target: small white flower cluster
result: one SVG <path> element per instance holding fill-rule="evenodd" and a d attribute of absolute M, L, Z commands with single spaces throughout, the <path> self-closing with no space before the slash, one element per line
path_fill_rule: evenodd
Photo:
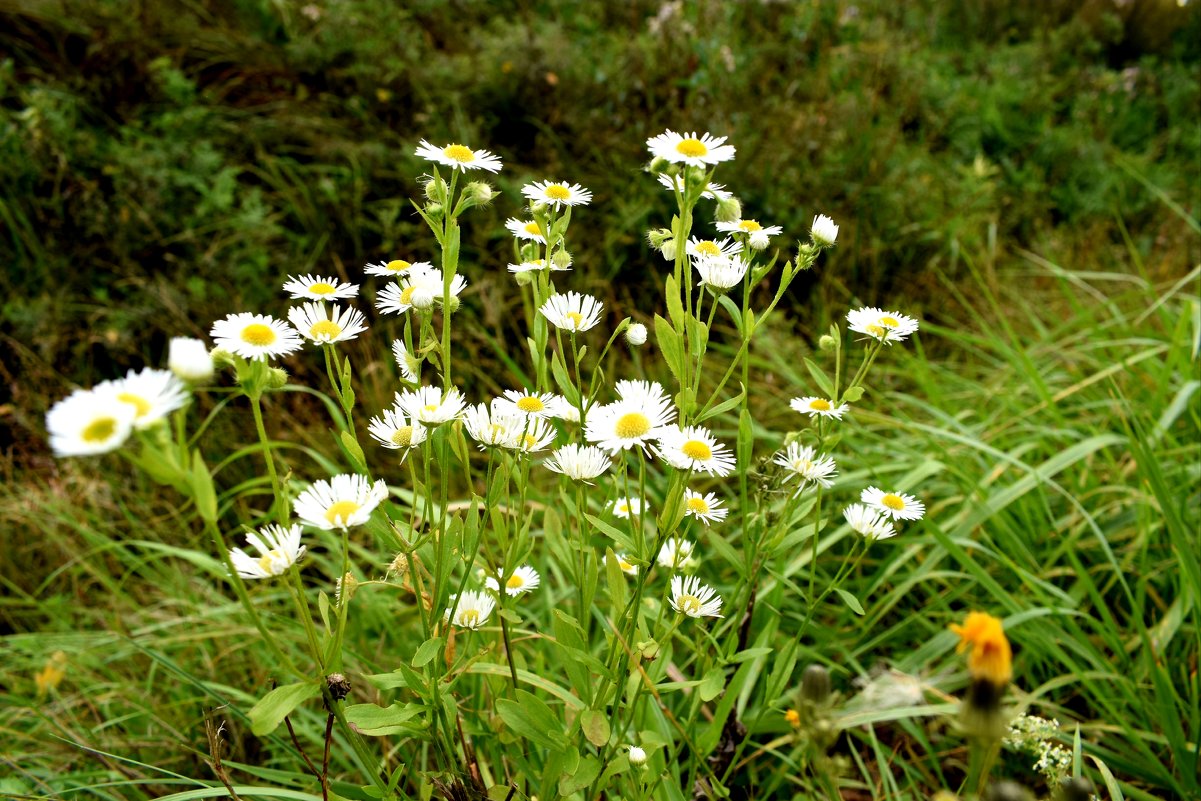
<path fill-rule="evenodd" d="M 1052 786 L 1070 774 L 1073 760 L 1072 751 L 1057 741 L 1061 735 L 1059 721 L 1028 714 L 1023 714 L 1011 721 L 1004 741 L 1007 746 L 1033 754 L 1037 759 L 1032 768 L 1044 775 Z"/>

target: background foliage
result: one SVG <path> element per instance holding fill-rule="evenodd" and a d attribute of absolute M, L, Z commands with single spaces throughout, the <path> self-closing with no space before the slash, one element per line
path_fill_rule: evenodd
<path fill-rule="evenodd" d="M 859 597 L 878 595 L 868 621 L 834 609 L 807 656 L 842 668 L 842 684 L 882 663 L 918 673 L 933 653 L 921 647 L 966 603 L 1020 616 L 1019 683 L 1083 733 L 1132 797 L 1186 795 L 1197 786 L 1197 595 L 1186 565 L 1197 560 L 1197 314 L 1201 29 L 1199 8 L 1156 2 L 569 3 L 477 2 L 34 2 L 0 7 L 0 255 L 3 262 L 0 440 L 5 445 L 1 624 L 7 653 L 1 753 L 27 755 L 7 792 L 88 792 L 114 798 L 151 797 L 171 780 L 148 765 L 206 778 L 201 711 L 227 702 L 247 706 L 258 678 L 243 645 L 246 629 L 199 554 L 208 547 L 154 487 L 109 482 L 120 470 L 49 460 L 40 420 L 54 398 L 144 363 L 161 364 L 168 336 L 206 334 L 210 321 L 233 311 L 282 309 L 278 285 L 286 275 L 319 270 L 355 280 L 365 259 L 430 253 L 432 243 L 408 203 L 424 166 L 411 155 L 417 139 L 464 141 L 502 155 L 501 197 L 465 228 L 466 311 L 477 318 L 468 391 L 491 392 L 508 382 L 508 237 L 502 226 L 527 178 L 560 177 L 585 184 L 597 201 L 575 220 L 577 287 L 602 296 L 615 319 L 654 310 L 636 299 L 658 284 L 662 262 L 641 235 L 668 212 L 669 197 L 641 171 L 645 138 L 668 127 L 727 134 L 740 153 L 722 176 L 752 215 L 798 236 L 819 210 L 843 224 L 839 245 L 791 299 L 793 316 L 758 357 L 757 420 L 770 430 L 790 426 L 782 402 L 808 383 L 797 357 L 853 300 L 902 307 L 925 321 L 919 351 L 895 355 L 854 455 L 863 476 L 926 475 L 933 524 L 865 574 Z M 919 793 L 944 784 L 943 768 L 915 760 L 865 771 L 879 793 Z M 234 724 L 235 758 L 274 782 L 293 769 L 280 743 L 261 743 Z M 856 733 L 840 745 L 847 755 L 922 749 L 927 733 L 911 724 L 898 734 Z M 318 406 L 299 399 L 275 408 L 308 446 L 333 453 Z M 72 659 L 62 693 L 46 703 L 31 680 L 57 648 Z M 388 367 L 360 370 L 367 405 L 381 407 L 393 390 Z M 212 452 L 249 439 L 244 431 L 217 427 Z M 381 639 L 378 659 L 406 645 Z M 382 356 L 361 344 L 356 365 Z"/>

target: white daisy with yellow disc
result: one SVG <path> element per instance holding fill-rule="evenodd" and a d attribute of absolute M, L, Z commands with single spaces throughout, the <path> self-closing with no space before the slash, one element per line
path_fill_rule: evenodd
<path fill-rule="evenodd" d="M 424 425 L 432 427 L 448 422 L 461 416 L 464 408 L 465 402 L 459 390 L 453 387 L 444 394 L 442 389 L 428 385 L 398 393 L 395 406 L 410 417 L 414 418 Z"/>
<path fill-rule="evenodd" d="M 316 481 L 300 494 L 295 501 L 294 510 L 303 523 L 324 530 L 345 529 L 367 523 L 374 509 L 388 496 L 388 488 L 382 479 L 371 484 L 366 477 L 358 474 L 340 474 L 329 480 Z"/>
<path fill-rule="evenodd" d="M 735 466 L 735 459 L 728 447 L 718 442 L 711 432 L 701 426 L 691 426 L 684 428 L 673 425 L 663 427 L 654 450 L 668 464 L 678 469 L 706 473 L 716 476 L 725 476 L 730 474 Z"/>
<path fill-rule="evenodd" d="M 689 488 L 685 489 L 684 502 L 684 512 L 686 516 L 691 516 L 706 525 L 724 520 L 727 516 L 729 511 L 715 493 L 702 494 Z"/>
<path fill-rule="evenodd" d="M 522 194 L 528 199 L 536 203 L 543 203 L 555 208 L 564 207 L 570 207 L 589 204 L 592 199 L 592 193 L 580 185 L 554 181 L 532 182 L 523 187 Z"/>
<path fill-rule="evenodd" d="M 423 443 L 427 437 L 427 429 L 414 419 L 406 416 L 402 409 L 384 409 L 379 416 L 370 419 L 368 429 L 372 437 L 385 447 L 394 450 L 402 450 L 401 459 L 402 463 L 408 451 Z"/>
<path fill-rule="evenodd" d="M 118 400 L 110 394 L 102 394 L 87 390 L 78 390 L 56 404 L 47 412 L 46 421 L 50 447 L 57 457 L 95 455 L 113 451 L 124 443 L 132 432 L 136 411 L 132 405 Z"/>
<path fill-rule="evenodd" d="M 453 594 L 449 597 L 451 605 L 444 613 L 444 619 L 456 626 L 475 630 L 481 627 L 488 619 L 496 606 L 495 598 L 489 593 L 468 590 L 461 595 Z"/>
<path fill-rule="evenodd" d="M 661 158 L 671 163 L 679 163 L 703 168 L 733 159 L 736 151 L 733 146 L 724 144 L 727 137 L 715 137 L 707 132 L 702 134 L 691 132 L 681 134 L 668 129 L 663 134 L 647 139 L 647 147 L 654 158 Z"/>
<path fill-rule="evenodd" d="M 289 320 L 301 335 L 313 342 L 322 345 L 327 345 L 356 338 L 361 333 L 367 329 L 362 312 L 351 307 L 339 310 L 337 306 L 332 304 L 328 307 L 321 302 L 308 302 L 289 310 Z"/>
<path fill-rule="evenodd" d="M 298 523 L 286 528 L 278 525 L 270 525 L 246 536 L 247 543 L 258 552 L 258 557 L 248 554 L 240 548 L 234 548 L 229 551 L 231 561 L 239 576 L 245 579 L 258 579 L 275 577 L 283 574 L 303 556 L 307 548 L 300 544 L 301 540 L 302 528 Z"/>
<path fill-rule="evenodd" d="M 517 568 L 508 576 L 504 576 L 503 570 L 496 570 L 497 577 L 488 576 L 485 580 L 486 588 L 495 593 L 499 593 L 501 584 L 498 578 L 503 581 L 505 594 L 511 597 L 515 597 L 536 589 L 540 583 L 540 576 L 532 566 L 524 565 Z"/>
<path fill-rule="evenodd" d="M 511 218 L 506 221 L 505 226 L 514 237 L 520 240 L 533 241 L 541 244 L 545 244 L 546 240 L 542 233 L 538 223 L 532 220 L 523 220 Z"/>
<path fill-rule="evenodd" d="M 421 140 L 415 152 L 416 156 L 432 162 L 465 172 L 469 170 L 481 169 L 495 174 L 502 169 L 501 159 L 488 151 L 482 150 L 474 150 L 462 144 L 453 143 L 440 147 L 434 146 L 425 140 Z"/>
<path fill-rule="evenodd" d="M 850 330 L 867 335 L 887 344 L 898 341 L 902 341 L 919 329 L 918 320 L 895 311 L 887 311 L 872 307 L 865 307 L 848 312 L 847 319 Z"/>
<path fill-rule="evenodd" d="M 924 504 L 911 495 L 897 492 L 888 492 L 872 486 L 862 490 L 860 499 L 862 503 L 895 520 L 919 520 L 924 516 L 925 512 Z"/>
<path fill-rule="evenodd" d="M 291 276 L 283 285 L 284 291 L 289 293 L 291 299 L 310 300 L 329 300 L 344 299 L 355 297 L 358 293 L 358 285 L 339 281 L 333 277 L 309 275 Z"/>
<path fill-rule="evenodd" d="M 722 617 L 721 612 L 722 600 L 715 590 L 701 582 L 698 578 L 675 575 L 671 582 L 671 606 L 677 612 L 692 618 L 709 617 Z"/>
<path fill-rule="evenodd" d="M 289 354 L 303 348 L 303 340 L 291 326 L 270 316 L 250 313 L 237 313 L 215 322 L 209 333 L 216 346 L 249 360 L 263 360 Z"/>
<path fill-rule="evenodd" d="M 556 294 L 547 299 L 538 311 L 557 328 L 573 332 L 581 332 L 589 330 L 599 322 L 603 304 L 595 298 L 572 291 L 565 294 Z"/>
<path fill-rule="evenodd" d="M 428 262 L 411 262 L 401 259 L 396 259 L 385 262 L 368 263 L 364 269 L 365 274 L 384 277 L 399 278 L 410 273 L 418 273 L 434 269 L 433 265 Z"/>
<path fill-rule="evenodd" d="M 92 390 L 99 395 L 106 395 L 128 405 L 134 410 L 133 428 L 144 429 L 163 419 L 170 413 L 184 406 L 190 397 L 187 386 L 170 371 L 145 368 L 139 372 L 130 370 L 125 378 L 102 382 Z"/>
<path fill-rule="evenodd" d="M 792 399 L 789 404 L 793 410 L 811 417 L 824 417 L 836 419 L 841 419 L 849 404 L 835 404 L 829 399 L 816 396 L 805 396 Z"/>

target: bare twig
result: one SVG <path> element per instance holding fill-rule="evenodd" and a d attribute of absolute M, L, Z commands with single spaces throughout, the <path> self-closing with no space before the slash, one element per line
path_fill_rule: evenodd
<path fill-rule="evenodd" d="M 221 737 L 225 725 L 223 720 L 219 726 L 214 725 L 212 717 L 206 713 L 205 718 L 205 727 L 211 759 L 208 763 L 213 772 L 225 787 L 232 801 L 242 801 L 234 789 L 222 762 L 223 741 Z"/>

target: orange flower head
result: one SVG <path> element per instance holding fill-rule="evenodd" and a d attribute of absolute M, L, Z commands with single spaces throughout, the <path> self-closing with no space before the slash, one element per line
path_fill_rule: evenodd
<path fill-rule="evenodd" d="M 983 679 L 998 687 L 1004 687 L 1012 678 L 1012 654 L 1010 645 L 1004 634 L 1001 620 L 984 612 L 970 612 L 962 625 L 952 624 L 949 628 L 961 638 L 956 651 L 961 652 L 971 648 L 968 661 L 969 672 L 974 679 Z"/>
<path fill-rule="evenodd" d="M 801 722 L 801 718 L 798 710 L 790 708 L 784 714 L 786 722 L 793 728 L 799 728 Z"/>

